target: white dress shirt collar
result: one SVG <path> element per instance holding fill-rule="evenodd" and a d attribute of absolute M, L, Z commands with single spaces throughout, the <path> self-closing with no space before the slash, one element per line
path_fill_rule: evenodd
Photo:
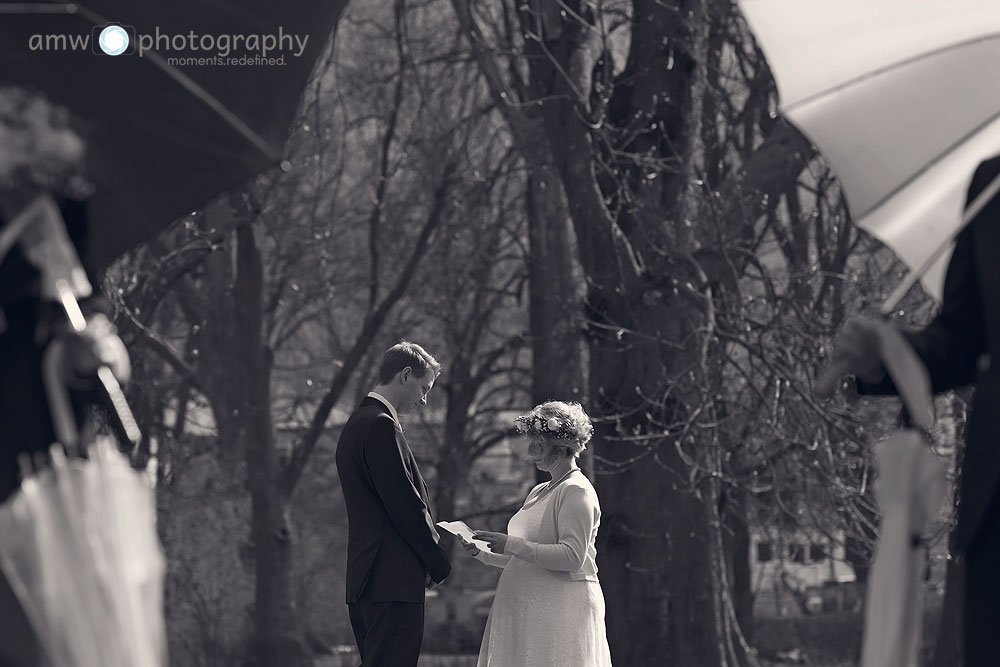
<path fill-rule="evenodd" d="M 384 404 L 389 410 L 392 417 L 397 424 L 399 424 L 398 414 L 397 414 L 396 410 L 390 401 L 380 394 L 373 391 L 369 392 L 367 396 L 378 400 Z"/>

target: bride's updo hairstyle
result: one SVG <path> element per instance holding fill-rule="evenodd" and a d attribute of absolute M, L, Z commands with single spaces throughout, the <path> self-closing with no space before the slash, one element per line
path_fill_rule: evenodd
<path fill-rule="evenodd" d="M 577 457 L 583 452 L 594 431 L 590 418 L 578 402 L 549 401 L 534 407 L 528 414 L 514 418 L 518 432 L 530 436 L 540 436 L 550 443 L 558 446 L 565 450 L 567 456 Z"/>

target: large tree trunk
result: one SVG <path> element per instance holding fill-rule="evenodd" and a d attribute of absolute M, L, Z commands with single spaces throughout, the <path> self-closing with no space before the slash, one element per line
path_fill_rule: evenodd
<path fill-rule="evenodd" d="M 242 225 L 237 233 L 237 253 L 234 295 L 241 366 L 234 377 L 244 389 L 245 403 L 238 410 L 243 416 L 244 449 L 247 467 L 247 486 L 251 500 L 251 541 L 255 558 L 255 578 L 254 627 L 249 664 L 261 667 L 306 667 L 307 663 L 293 598 L 292 573 L 292 534 L 289 517 L 289 499 L 282 490 L 281 473 L 270 410 L 271 353 L 263 343 L 263 272 L 260 255 L 251 225 Z"/>
<path fill-rule="evenodd" d="M 598 490 L 603 508 L 602 531 L 598 548 L 599 566 L 608 607 L 608 630 L 614 659 L 628 665 L 670 665 L 696 667 L 723 664 L 713 589 L 710 546 L 710 516 L 703 499 L 689 489 L 687 469 L 671 436 L 657 437 L 650 423 L 669 424 L 681 417 L 682 406 L 672 402 L 658 408 L 645 397 L 662 395 L 663 371 L 675 365 L 661 346 L 631 336 L 595 331 L 590 339 L 590 391 L 597 414 L 618 417 L 614 422 L 599 424 L 598 454 L 609 462 L 608 474 L 598 477 Z M 627 307 L 619 297 L 603 309 L 608 321 L 629 327 L 628 311 L 654 321 L 657 316 L 640 302 Z M 637 324 L 649 331 L 649 320 Z M 591 307 L 598 298 L 592 293 Z"/>
<path fill-rule="evenodd" d="M 204 287 L 209 291 L 201 306 L 202 324 L 198 329 L 196 346 L 206 363 L 201 372 L 218 429 L 221 462 L 234 469 L 245 468 L 245 485 L 250 498 L 251 517 L 248 541 L 254 564 L 255 597 L 251 616 L 253 628 L 244 663 L 256 667 L 306 667 L 306 658 L 293 599 L 292 572 L 292 543 L 289 516 L 289 499 L 281 484 L 281 469 L 271 417 L 271 354 L 264 344 L 263 299 L 263 267 L 252 224 L 243 224 L 236 229 L 235 255 L 220 251 L 206 262 Z M 206 210 L 207 223 L 219 225 L 231 216 L 249 215 L 237 200 L 215 204 Z"/>
<path fill-rule="evenodd" d="M 527 204 L 530 250 L 529 257 L 529 326 L 532 355 L 531 401 L 535 405 L 550 400 L 576 401 L 586 405 L 582 331 L 582 275 L 575 258 L 574 242 L 565 196 L 559 176 L 545 159 L 549 156 L 535 155 L 527 185 Z M 593 456 L 589 447 L 581 458 L 581 466 L 592 479 Z M 548 473 L 538 471 L 537 480 L 542 481 L 549 479 Z"/>
<path fill-rule="evenodd" d="M 515 85 L 524 113 L 512 106 L 502 66 L 481 48 L 476 51 L 486 77 L 508 121 L 515 142 L 532 169 L 550 166 L 562 182 L 586 287 L 589 407 L 598 421 L 592 450 L 604 460 L 596 478 L 603 514 L 597 557 L 608 607 L 607 624 L 615 664 L 696 667 L 729 664 L 719 600 L 710 563 L 729 560 L 712 547 L 713 496 L 695 482 L 679 448 L 698 450 L 692 435 L 672 426 L 687 421 L 699 400 L 687 385 L 687 369 L 699 362 L 699 334 L 705 323 L 704 302 L 686 297 L 691 277 L 684 258 L 696 250 L 687 220 L 693 219 L 691 188 L 702 111 L 694 88 L 698 49 L 704 47 L 704 8 L 698 0 L 669 4 L 651 0 L 634 0 L 629 62 L 609 101 L 608 88 L 591 85 L 605 55 L 592 3 L 531 0 L 517 4 L 526 65 L 531 75 L 526 87 Z M 635 139 L 628 146 L 614 145 L 631 153 L 626 159 L 606 148 L 616 140 L 607 133 L 599 147 L 590 142 L 604 122 Z M 484 42 L 466 3 L 453 0 L 458 17 L 474 45 Z M 545 160 L 533 160 L 542 146 L 548 153 Z"/>
<path fill-rule="evenodd" d="M 460 485 L 466 477 L 471 464 L 468 448 L 468 428 L 471 418 L 471 404 L 479 389 L 473 382 L 471 366 L 467 358 L 462 356 L 452 359 L 449 369 L 447 392 L 447 405 L 442 443 L 437 456 L 435 496 L 435 504 L 436 516 L 443 520 L 453 520 L 456 515 L 455 505 Z"/>
<path fill-rule="evenodd" d="M 729 552 L 731 560 L 732 575 L 731 586 L 736 618 L 742 632 L 748 643 L 753 644 L 753 624 L 754 620 L 750 552 L 751 547 L 749 526 L 744 506 L 742 504 L 727 512 L 729 519 L 727 526 L 731 532 Z"/>
<path fill-rule="evenodd" d="M 584 109 L 573 101 L 573 90 L 589 90 L 594 55 L 584 28 L 550 15 L 540 21 L 552 29 L 544 48 L 528 44 L 536 96 L 547 100 L 541 107 L 557 167 L 568 196 L 582 266 L 588 280 L 590 399 L 596 414 L 606 419 L 598 425 L 595 452 L 608 462 L 607 475 L 597 477 L 604 514 L 598 554 L 608 609 L 608 629 L 614 660 L 623 664 L 698 667 L 727 664 L 717 597 L 713 590 L 710 498 L 689 483 L 689 469 L 678 448 L 692 446 L 666 427 L 687 420 L 686 388 L 669 386 L 689 379 L 683 370 L 697 363 L 698 346 L 690 343 L 704 320 L 701 303 L 680 296 L 676 286 L 690 276 L 663 249 L 685 240 L 676 223 L 685 219 L 687 174 L 659 174 L 659 182 L 651 187 L 641 175 L 630 181 L 638 208 L 612 216 L 598 187 L 589 132 L 581 119 Z M 690 136 L 690 56 L 671 39 L 667 54 L 664 39 L 647 39 L 650 31 L 683 39 L 686 14 L 651 5 L 638 8 L 633 21 L 633 44 L 644 43 L 651 52 L 630 54 L 632 83 L 618 102 L 617 119 L 660 117 L 678 155 L 684 158 Z M 550 65 L 553 54 L 577 80 L 569 81 Z M 678 71 L 671 79 L 662 75 L 667 57 Z M 656 149 L 648 145 L 631 147 L 640 154 Z M 523 25 L 535 25 L 534 14 L 524 16 Z"/>

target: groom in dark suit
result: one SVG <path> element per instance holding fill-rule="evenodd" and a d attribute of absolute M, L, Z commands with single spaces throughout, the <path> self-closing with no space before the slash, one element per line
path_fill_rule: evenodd
<path fill-rule="evenodd" d="M 336 462 L 347 510 L 349 529 L 346 596 L 350 617 L 362 661 L 362 667 L 411 667 L 417 664 L 423 635 L 425 589 L 443 581 L 452 569 L 446 553 L 438 544 L 439 537 L 431 517 L 426 486 L 398 421 L 398 415 L 426 404 L 426 397 L 440 371 L 440 364 L 419 345 L 403 341 L 386 351 L 381 362 L 376 387 L 361 403 L 344 427 L 338 442 Z"/>
<path fill-rule="evenodd" d="M 964 650 L 966 667 L 994 667 L 1000 664 L 1000 644 L 996 636 L 1000 626 L 1000 439 L 1000 196 L 995 196 L 958 236 L 946 275 L 942 305 L 937 317 L 923 330 L 905 334 L 928 370 L 935 393 L 974 384 L 975 390 L 967 426 L 967 441 L 961 475 L 961 495 L 955 541 L 965 560 Z M 845 326 L 835 346 L 832 363 L 841 364 L 857 376 L 860 393 L 896 393 L 880 361 L 873 329 L 864 320 L 853 320 Z M 1000 172 L 1000 156 L 982 163 L 975 173 L 967 196 L 970 203 Z"/>

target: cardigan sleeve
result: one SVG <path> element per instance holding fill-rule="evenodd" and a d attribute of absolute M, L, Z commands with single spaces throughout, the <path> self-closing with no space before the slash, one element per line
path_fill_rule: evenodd
<path fill-rule="evenodd" d="M 505 546 L 505 553 L 550 570 L 558 571 L 573 572 L 581 569 L 586 561 L 591 534 L 598 518 L 598 508 L 584 488 L 577 486 L 568 486 L 562 494 L 555 519 L 556 523 L 557 542 L 553 544 L 541 544 L 510 536 Z"/>
<path fill-rule="evenodd" d="M 483 563 L 492 566 L 503 569 L 508 563 L 512 556 L 507 548 L 503 554 L 496 554 L 483 549 L 473 557 Z M 529 497 L 540 489 L 546 483 L 541 483 L 533 487 L 529 492 L 527 497 Z M 508 537 L 508 545 L 511 539 L 517 539 Z"/>

